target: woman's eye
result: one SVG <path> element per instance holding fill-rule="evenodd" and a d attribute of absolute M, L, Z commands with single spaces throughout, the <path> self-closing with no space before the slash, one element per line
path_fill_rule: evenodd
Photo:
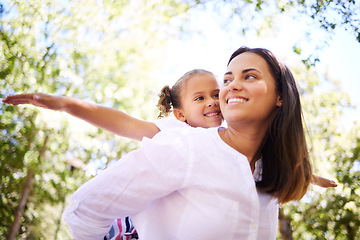
<path fill-rule="evenodd" d="M 227 79 L 229 78 L 223 80 L 223 84 L 229 84 L 231 81 L 231 79 Z"/>
<path fill-rule="evenodd" d="M 256 77 L 252 75 L 247 75 L 245 78 L 246 80 L 251 79 L 256 79 Z"/>
<path fill-rule="evenodd" d="M 195 97 L 195 101 L 204 100 L 204 97 L 200 96 L 196 98 Z"/>

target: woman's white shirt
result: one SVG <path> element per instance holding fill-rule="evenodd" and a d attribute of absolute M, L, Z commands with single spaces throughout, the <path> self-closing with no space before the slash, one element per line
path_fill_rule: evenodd
<path fill-rule="evenodd" d="M 277 200 L 272 197 L 272 195 L 259 191 L 258 190 L 258 194 L 260 205 L 260 216 L 259 229 L 257 239 L 275 239 L 278 225 L 278 204 Z M 154 121 L 154 123 L 161 131 L 174 128 L 181 127 L 190 127 L 189 125 L 183 122 L 171 117 L 167 117 Z M 255 170 L 253 174 L 253 179 L 254 177 L 255 182 L 261 181 L 262 177 L 262 161 L 260 158 L 255 165 Z M 273 217 L 276 216 L 276 219 Z"/>
<path fill-rule="evenodd" d="M 161 131 L 177 128 L 185 127 L 189 127 L 191 126 L 184 122 L 183 122 L 172 117 L 165 117 L 167 118 L 162 118 L 157 120 L 153 122 Z"/>
<path fill-rule="evenodd" d="M 68 224 L 73 235 L 77 239 L 101 239 L 108 231 L 113 219 L 127 216 L 131 217 L 141 239 L 147 240 L 156 239 L 256 239 L 275 239 L 277 230 L 278 204 L 270 195 L 257 191 L 252 173 L 247 158 L 224 143 L 219 136 L 217 128 L 207 129 L 184 127 L 166 131 L 162 131 L 151 140 L 145 138 L 141 148 L 132 152 L 112 166 L 79 188 L 72 197 L 71 202 L 65 212 L 65 219 Z"/>

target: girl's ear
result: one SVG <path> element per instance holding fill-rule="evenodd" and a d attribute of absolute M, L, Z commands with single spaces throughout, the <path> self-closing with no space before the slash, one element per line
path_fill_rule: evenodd
<path fill-rule="evenodd" d="M 173 111 L 173 113 L 176 119 L 183 122 L 186 122 L 186 119 L 182 110 L 177 108 L 174 108 Z"/>

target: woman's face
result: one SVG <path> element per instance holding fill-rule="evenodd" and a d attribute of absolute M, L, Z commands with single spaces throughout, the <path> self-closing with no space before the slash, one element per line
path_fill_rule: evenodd
<path fill-rule="evenodd" d="M 270 71 L 268 64 L 260 55 L 250 52 L 246 52 L 239 55 L 233 59 L 228 66 L 227 71 L 224 76 L 224 82 L 220 92 L 220 107 L 224 118 L 230 126 L 233 123 L 256 123 L 267 128 L 269 122 L 270 116 L 276 106 L 280 106 L 281 101 L 275 87 L 275 81 Z"/>

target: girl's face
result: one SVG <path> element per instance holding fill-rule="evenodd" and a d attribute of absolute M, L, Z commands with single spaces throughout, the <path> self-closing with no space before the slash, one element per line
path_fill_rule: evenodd
<path fill-rule="evenodd" d="M 217 81 L 213 75 L 204 73 L 206 74 L 196 74 L 188 79 L 182 91 L 181 104 L 182 105 L 181 109 L 174 109 L 174 114 L 177 119 L 186 122 L 193 127 L 201 127 L 205 128 L 214 127 L 220 126 L 222 122 L 222 118 L 219 105 L 219 86 Z"/>
<path fill-rule="evenodd" d="M 228 66 L 227 71 L 224 76 L 224 83 L 220 93 L 220 104 L 223 115 L 229 126 L 232 123 L 241 123 L 245 122 L 257 123 L 261 126 L 268 127 L 270 116 L 276 106 L 281 106 L 281 101 L 275 87 L 275 81 L 270 71 L 268 64 L 260 55 L 250 52 L 246 52 L 239 55 L 232 60 Z"/>

